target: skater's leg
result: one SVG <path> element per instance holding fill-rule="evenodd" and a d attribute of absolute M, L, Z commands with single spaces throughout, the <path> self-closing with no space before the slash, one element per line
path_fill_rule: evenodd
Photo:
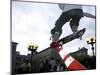
<path fill-rule="evenodd" d="M 81 17 L 77 17 L 73 16 L 71 21 L 70 22 L 70 26 L 73 33 L 76 33 L 78 30 L 78 28 Z M 80 40 L 82 40 L 82 37 L 80 37 Z"/>
<path fill-rule="evenodd" d="M 63 12 L 57 20 L 55 24 L 55 26 L 51 31 L 52 36 L 54 34 L 56 33 L 54 32 L 59 32 L 59 37 L 62 33 L 62 28 L 64 24 L 70 20 L 70 16 L 66 13 L 68 12 Z"/>
<path fill-rule="evenodd" d="M 58 29 L 62 28 L 65 23 L 69 21 L 71 17 L 70 18 L 70 14 L 69 16 L 67 12 L 63 12 L 57 20 L 55 24 L 55 27 L 59 28 Z"/>
<path fill-rule="evenodd" d="M 73 16 L 70 22 L 70 25 L 72 32 L 77 32 L 79 24 L 81 17 Z"/>

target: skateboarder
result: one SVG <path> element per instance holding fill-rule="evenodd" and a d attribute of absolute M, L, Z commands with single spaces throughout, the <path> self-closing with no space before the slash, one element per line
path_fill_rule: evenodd
<path fill-rule="evenodd" d="M 63 4 L 59 4 L 60 9 L 62 10 L 62 14 L 60 16 L 57 20 L 55 24 L 55 27 L 51 30 L 52 38 L 54 38 L 54 36 L 53 36 L 55 33 L 56 31 L 58 35 L 59 32 L 59 38 L 62 33 L 62 29 L 63 25 L 67 22 L 70 22 L 70 27 L 73 33 L 77 32 L 79 24 L 81 18 L 85 16 L 91 18 L 95 18 L 93 19 L 97 18 L 93 15 L 88 13 L 83 12 L 82 7 L 82 5 L 75 5 Z"/>

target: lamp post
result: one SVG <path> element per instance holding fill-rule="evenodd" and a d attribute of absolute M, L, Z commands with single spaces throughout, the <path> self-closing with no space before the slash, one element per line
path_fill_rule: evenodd
<path fill-rule="evenodd" d="M 89 44 L 93 47 L 91 47 L 93 54 L 94 57 L 94 45 L 96 42 L 94 38 L 89 38 L 91 39 L 87 40 L 87 44 Z"/>
<path fill-rule="evenodd" d="M 28 50 L 31 51 L 31 57 L 30 61 L 31 65 L 31 72 L 33 70 L 32 66 L 33 66 L 32 60 L 33 54 L 34 52 L 35 54 L 38 47 L 36 44 L 32 43 L 31 42 L 28 46 Z"/>

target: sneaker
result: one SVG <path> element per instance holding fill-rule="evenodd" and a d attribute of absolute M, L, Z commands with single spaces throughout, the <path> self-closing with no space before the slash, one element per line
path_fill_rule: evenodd
<path fill-rule="evenodd" d="M 80 39 L 81 40 L 82 40 L 82 36 L 78 38 Z"/>
<path fill-rule="evenodd" d="M 59 32 L 55 32 L 55 34 L 51 36 L 51 40 L 54 42 L 60 41 L 59 40 Z"/>

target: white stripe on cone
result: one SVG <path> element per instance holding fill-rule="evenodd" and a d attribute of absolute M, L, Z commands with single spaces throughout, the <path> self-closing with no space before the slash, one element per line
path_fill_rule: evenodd
<path fill-rule="evenodd" d="M 68 55 L 65 50 L 61 49 L 59 52 L 59 53 L 61 57 L 64 61 L 67 67 L 75 60 L 73 57 L 69 56 Z M 66 60 L 63 59 L 66 57 Z"/>
<path fill-rule="evenodd" d="M 69 67 L 69 65 L 75 60 L 71 57 L 72 56 L 68 57 L 65 61 L 66 66 Z"/>
<path fill-rule="evenodd" d="M 63 60 L 64 58 L 67 54 L 65 50 L 61 49 L 59 52 L 60 55 Z"/>

